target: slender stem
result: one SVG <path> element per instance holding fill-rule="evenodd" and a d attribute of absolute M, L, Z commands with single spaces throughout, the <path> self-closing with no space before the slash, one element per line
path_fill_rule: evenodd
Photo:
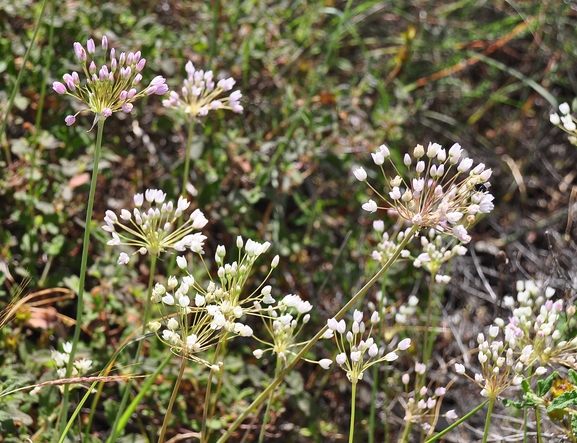
<path fill-rule="evenodd" d="M 172 409 L 178 393 L 186 366 L 187 359 L 182 356 L 182 359 L 178 376 L 175 382 L 171 396 L 164 419 L 159 438 L 157 443 L 163 443 Z"/>
<path fill-rule="evenodd" d="M 430 333 L 432 312 L 434 304 L 433 302 L 435 285 L 436 271 L 432 271 L 430 277 L 429 294 L 427 306 L 427 312 L 426 323 L 424 332 L 423 355 L 423 363 L 426 365 L 432 353 L 432 349 L 434 340 L 434 337 L 430 337 Z M 425 376 L 424 374 L 418 377 L 421 385 L 424 385 L 424 380 Z"/>
<path fill-rule="evenodd" d="M 355 380 L 356 381 L 352 383 L 351 402 L 351 415 L 350 420 L 349 439 L 349 443 L 354 443 L 355 418 L 356 402 L 356 395 L 357 381 Z"/>
<path fill-rule="evenodd" d="M 487 443 L 488 437 L 489 432 L 492 413 L 493 407 L 495 402 L 495 398 L 490 396 L 489 400 L 489 404 L 486 418 L 484 432 L 483 439 L 483 443 Z"/>
<path fill-rule="evenodd" d="M 145 335 L 148 321 L 150 315 L 151 299 L 154 281 L 155 272 L 157 257 L 157 255 L 152 255 L 151 258 L 150 271 L 147 296 L 143 318 L 142 335 Z M 120 421 L 121 415 L 119 414 L 116 418 L 107 442 L 116 442 L 119 435 L 126 425 L 126 421 L 120 427 Z M 128 401 L 131 391 L 132 380 L 128 380 L 124 393 L 118 408 L 118 411 L 123 411 Z M 139 362 L 144 340 L 139 340 L 133 364 L 135 368 Z"/>
<path fill-rule="evenodd" d="M 536 406 L 535 409 L 536 422 L 537 442 L 540 443 L 542 442 L 541 437 L 541 430 L 540 413 L 539 406 Z"/>
<path fill-rule="evenodd" d="M 273 396 L 274 392 L 271 392 L 264 415 L 261 429 L 258 442 L 263 443 L 266 432 L 266 426 L 268 423 L 270 412 L 272 406 Z M 275 372 L 275 379 L 279 375 L 281 368 L 281 359 L 277 357 Z"/>
<path fill-rule="evenodd" d="M 23 59 L 21 67 L 14 86 L 8 101 L 8 104 L 5 110 L 4 115 L 0 115 L 0 142 L 1 144 L 6 129 L 8 118 L 14 102 L 15 97 L 19 89 L 20 84 L 23 77 L 30 54 L 40 28 L 40 23 L 43 18 L 47 0 L 44 0 L 38 17 L 31 40 Z M 7 162 L 10 166 L 11 162 L 12 164 L 10 150 L 7 141 L 3 143 Z"/>
<path fill-rule="evenodd" d="M 93 168 L 89 196 L 86 211 L 85 228 L 81 261 L 81 266 L 79 280 L 76 321 L 71 350 L 69 356 L 65 377 L 67 378 L 71 375 L 76 351 L 80 336 L 82 325 L 84 305 L 84 290 L 87 267 L 88 255 L 90 247 L 90 237 L 92 218 L 92 213 L 94 204 L 95 194 L 97 184 L 98 168 L 101 152 L 102 138 L 105 119 L 98 119 L 96 144 L 94 153 Z M 59 419 L 58 435 L 62 435 L 67 420 L 61 416 L 67 414 L 69 399 L 69 386 L 67 383 L 64 388 L 62 407 Z"/>
<path fill-rule="evenodd" d="M 402 435 L 400 440 L 398 440 L 402 443 L 404 443 L 406 442 L 412 428 L 412 420 L 411 422 L 410 420 L 405 423 L 405 427 Z"/>
<path fill-rule="evenodd" d="M 222 443 L 226 441 L 238 427 L 259 404 L 264 401 L 301 359 L 323 335 L 329 327 L 325 325 L 300 351 L 285 368 L 257 397 L 237 419 L 229 427 L 227 431 L 216 443 Z M 405 236 L 403 240 L 398 246 L 395 252 L 383 266 L 338 312 L 334 317 L 337 320 L 343 317 L 345 313 L 359 301 L 366 293 L 381 277 L 399 257 L 402 251 L 412 239 L 418 230 L 418 226 L 413 226 L 410 232 Z"/>
<path fill-rule="evenodd" d="M 220 390 L 222 378 L 224 374 L 224 368 L 221 368 L 217 390 L 215 397 L 215 403 L 211 412 L 211 399 L 212 381 L 214 374 L 212 370 L 210 371 L 207 383 L 207 387 L 205 397 L 205 403 L 203 411 L 203 415 L 201 433 L 201 443 L 208 442 L 210 434 L 210 428 L 207 428 L 207 423 L 210 410 L 213 417 Z M 225 353 L 226 351 L 227 334 L 225 333 L 219 341 L 213 358 L 213 364 L 218 364 L 218 360 L 221 354 Z"/>
<path fill-rule="evenodd" d="M 190 154 L 194 132 L 195 119 L 193 117 L 189 123 L 187 143 L 185 154 L 185 159 L 184 172 L 182 182 L 182 187 L 181 194 L 184 198 L 186 195 L 189 176 Z"/>
<path fill-rule="evenodd" d="M 424 443 L 432 443 L 436 441 L 458 426 L 462 423 L 469 419 L 469 418 L 475 414 L 485 406 L 491 400 L 487 399 L 476 407 L 464 416 L 455 422 L 445 429 L 434 436 L 430 439 Z"/>

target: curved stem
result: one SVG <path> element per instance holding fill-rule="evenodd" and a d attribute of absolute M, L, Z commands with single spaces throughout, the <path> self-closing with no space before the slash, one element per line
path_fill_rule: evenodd
<path fill-rule="evenodd" d="M 484 407 L 490 400 L 486 400 L 480 404 L 464 416 L 458 420 L 442 431 L 437 434 L 433 437 L 424 443 L 431 443 L 436 441 L 461 424 L 467 420 L 476 413 Z"/>
<path fill-rule="evenodd" d="M 186 358 L 182 357 L 181 365 L 178 376 L 175 382 L 171 396 L 164 419 L 159 438 L 157 443 L 163 443 L 172 409 L 183 377 L 184 371 L 186 367 Z"/>
<path fill-rule="evenodd" d="M 269 416 L 272 405 L 273 397 L 274 392 L 271 392 L 264 415 L 261 429 L 258 442 L 261 443 L 264 441 L 264 437 L 266 432 L 266 426 L 268 423 Z M 281 362 L 280 358 L 277 358 L 275 372 L 275 379 L 279 375 L 281 368 Z"/>
<path fill-rule="evenodd" d="M 145 310 L 143 318 L 142 335 L 145 335 L 148 321 L 150 315 L 151 297 L 153 288 L 155 271 L 157 256 L 152 254 L 151 258 L 150 271 L 147 296 L 145 306 Z M 115 419 L 110 436 L 107 440 L 107 442 L 116 442 L 119 434 L 124 428 L 126 421 L 120 427 L 120 421 L 121 415 L 119 414 Z M 118 411 L 123 411 L 126 406 L 131 390 L 132 380 L 128 380 L 124 393 L 118 408 Z M 144 340 L 139 340 L 133 363 L 134 368 L 138 365 L 143 345 Z"/>
<path fill-rule="evenodd" d="M 356 381 L 352 383 L 351 404 L 350 430 L 349 431 L 349 443 L 354 443 L 355 418 L 356 400 L 356 391 L 357 383 Z"/>
<path fill-rule="evenodd" d="M 66 378 L 70 377 L 82 326 L 83 313 L 84 307 L 84 290 L 87 267 L 88 253 L 90 246 L 90 237 L 92 217 L 96 188 L 97 184 L 98 168 L 101 152 L 102 138 L 105 119 L 98 119 L 96 144 L 94 153 L 93 168 L 89 196 L 86 211 L 85 228 L 81 261 L 81 266 L 79 280 L 76 321 L 71 350 L 66 370 Z M 62 406 L 59 419 L 58 435 L 62 435 L 67 419 L 63 418 L 63 414 L 67 414 L 69 399 L 69 386 L 67 383 L 64 387 Z"/>
<path fill-rule="evenodd" d="M 495 398 L 491 397 L 489 400 L 489 405 L 486 418 L 484 432 L 483 439 L 483 443 L 486 443 L 488 438 L 489 430 L 490 426 L 490 422 L 492 414 L 493 407 L 495 402 Z"/>
<path fill-rule="evenodd" d="M 267 398 L 270 394 L 280 383 L 284 378 L 323 335 L 329 327 L 325 325 L 300 351 L 291 361 L 279 375 L 276 379 L 271 382 L 267 388 L 260 393 L 257 397 L 237 419 L 229 427 L 227 431 L 216 443 L 224 443 L 256 407 Z M 338 312 L 334 317 L 337 320 L 343 317 L 345 313 L 359 301 L 366 293 L 381 277 L 399 257 L 402 251 L 412 239 L 418 230 L 418 227 L 414 226 L 398 246 L 395 252 L 383 266 Z"/>
<path fill-rule="evenodd" d="M 17 77 L 16 82 L 9 98 L 7 107 L 6 107 L 4 115 L 0 115 L 0 142 L 1 144 L 6 129 L 8 118 L 14 102 L 15 97 L 18 91 L 29 57 L 40 27 L 40 23 L 43 18 L 47 0 L 44 0 L 34 29 L 30 44 L 27 49 L 23 59 L 21 67 Z M 12 163 L 11 158 L 10 150 L 8 146 L 7 139 L 4 145 L 6 160 L 9 166 Z"/>

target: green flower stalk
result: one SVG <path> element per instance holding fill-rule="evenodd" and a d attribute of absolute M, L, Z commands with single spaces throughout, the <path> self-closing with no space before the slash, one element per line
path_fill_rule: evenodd
<path fill-rule="evenodd" d="M 190 153 L 194 128 L 194 124 L 198 118 L 208 115 L 209 111 L 214 111 L 220 109 L 227 109 L 239 114 L 243 112 L 243 108 L 240 102 L 242 95 L 241 91 L 236 90 L 228 94 L 232 89 L 235 83 L 233 78 L 223 78 L 215 81 L 215 74 L 211 71 L 197 70 L 190 60 L 185 66 L 187 76 L 179 92 L 171 91 L 168 99 L 163 100 L 163 106 L 184 112 L 189 123 L 189 131 L 185 155 L 185 163 L 181 195 L 185 195 L 187 187 L 190 161 Z"/>

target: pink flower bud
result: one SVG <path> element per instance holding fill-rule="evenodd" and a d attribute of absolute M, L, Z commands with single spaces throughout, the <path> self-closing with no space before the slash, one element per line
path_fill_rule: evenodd
<path fill-rule="evenodd" d="M 108 48 L 108 40 L 106 36 L 104 35 L 102 38 L 102 48 L 104 52 L 106 52 Z"/>
<path fill-rule="evenodd" d="M 125 101 L 126 100 L 128 96 L 128 92 L 124 90 L 119 94 L 119 99 L 123 101 Z"/>
<path fill-rule="evenodd" d="M 86 53 L 83 47 L 79 42 L 75 42 L 73 45 L 74 51 L 80 62 L 85 62 L 87 58 Z"/>
<path fill-rule="evenodd" d="M 76 119 L 74 115 L 69 115 L 65 118 L 65 122 L 67 126 L 70 126 L 74 124 Z"/>
<path fill-rule="evenodd" d="M 138 52 L 134 53 L 134 63 L 138 63 L 141 58 L 141 51 L 136 51 Z"/>
<path fill-rule="evenodd" d="M 126 55 L 123 51 L 120 55 L 119 60 L 119 65 L 121 65 L 121 66 L 125 64 L 126 59 Z"/>
<path fill-rule="evenodd" d="M 126 113 L 130 113 L 132 111 L 133 107 L 134 106 L 130 103 L 124 103 L 122 106 L 122 110 Z"/>
<path fill-rule="evenodd" d="M 60 82 L 53 82 L 53 89 L 56 93 L 60 94 L 64 94 L 67 92 L 66 88 L 64 84 Z"/>
<path fill-rule="evenodd" d="M 102 115 L 106 118 L 111 116 L 112 114 L 112 110 L 108 108 L 103 108 L 102 111 Z"/>
<path fill-rule="evenodd" d="M 93 54 L 95 51 L 95 44 L 93 39 L 89 39 L 87 42 L 87 51 L 89 54 Z"/>
<path fill-rule="evenodd" d="M 142 75 L 139 73 L 137 73 L 133 80 L 132 85 L 136 85 L 139 84 L 142 79 Z"/>
<path fill-rule="evenodd" d="M 132 65 L 134 62 L 134 54 L 131 52 L 130 52 L 127 57 L 126 61 L 127 65 Z"/>
<path fill-rule="evenodd" d="M 96 67 L 96 63 L 95 65 L 94 61 L 91 61 L 90 65 L 89 66 L 89 72 L 92 74 L 96 73 L 97 68 Z"/>
<path fill-rule="evenodd" d="M 144 58 L 139 60 L 136 66 L 136 70 L 137 72 L 141 72 L 145 66 L 146 62 L 146 58 L 145 60 Z"/>
<path fill-rule="evenodd" d="M 128 92 L 128 99 L 132 99 L 136 95 L 137 91 L 135 88 L 131 88 Z"/>

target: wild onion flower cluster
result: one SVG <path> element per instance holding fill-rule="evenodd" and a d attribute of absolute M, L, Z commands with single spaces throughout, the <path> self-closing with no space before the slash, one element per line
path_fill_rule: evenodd
<path fill-rule="evenodd" d="M 433 229 L 431 229 L 427 236 L 420 236 L 421 244 L 423 252 L 416 257 L 413 262 L 415 267 L 422 267 L 432 275 L 434 275 L 437 283 L 446 284 L 450 282 L 450 276 L 439 274 L 439 270 L 443 264 L 459 254 L 461 256 L 467 254 L 467 248 L 460 244 L 451 246 L 445 242 L 443 236 Z"/>
<path fill-rule="evenodd" d="M 346 324 L 344 320 L 337 321 L 334 317 L 326 321 L 328 328 L 323 337 L 327 339 L 334 337 L 336 342 L 339 353 L 335 358 L 336 363 L 345 371 L 350 382 L 355 384 L 362 379 L 366 370 L 376 364 L 383 362 L 390 362 L 395 361 L 398 357 L 397 351 L 403 351 L 409 348 L 411 344 L 411 340 L 407 338 L 400 341 L 394 350 L 385 354 L 384 346 L 380 348 L 371 336 L 374 328 L 378 326 L 380 318 L 377 311 L 373 311 L 370 318 L 370 328 L 367 330 L 361 311 L 355 310 L 353 316 L 353 321 L 351 325 L 351 329 L 347 330 Z M 325 360 L 321 366 L 328 368 L 329 363 Z"/>
<path fill-rule="evenodd" d="M 56 367 L 58 376 L 62 378 L 66 377 L 66 367 L 69 361 L 70 355 L 72 348 L 72 343 L 68 342 L 63 344 L 63 353 L 56 350 L 51 350 L 52 358 Z M 89 371 L 92 365 L 92 360 L 83 358 L 74 361 L 71 376 L 76 377 L 83 375 Z"/>
<path fill-rule="evenodd" d="M 286 361 L 288 355 L 295 354 L 293 349 L 301 344 L 295 341 L 304 326 L 310 319 L 309 313 L 313 307 L 308 301 L 302 300 L 300 296 L 293 294 L 287 295 L 274 306 L 270 305 L 263 309 L 260 303 L 255 304 L 256 308 L 261 311 L 265 326 L 272 339 L 272 343 L 268 343 L 264 340 L 255 337 L 263 346 L 253 351 L 254 356 L 258 359 L 262 358 L 265 352 L 269 351 L 276 355 L 282 361 Z M 269 303 L 275 300 L 268 296 L 267 299 L 263 299 L 263 303 Z"/>
<path fill-rule="evenodd" d="M 272 287 L 263 285 L 279 262 L 278 255 L 273 259 L 269 273 L 257 289 L 247 296 L 242 297 L 248 279 L 252 273 L 255 262 L 270 246 L 269 242 L 259 243 L 249 239 L 245 244 L 242 238 L 238 237 L 239 260 L 231 263 L 223 263 L 226 252 L 224 246 L 218 246 L 216 256 L 218 281 L 211 281 L 205 286 L 198 282 L 188 270 L 188 262 L 184 256 L 177 257 L 177 265 L 188 274 L 180 280 L 174 276 L 169 277 L 166 285 L 156 283 L 150 300 L 159 307 L 163 320 L 150 322 L 148 326 L 174 353 L 207 366 L 214 370 L 219 370 L 220 364 L 212 364 L 196 355 L 216 345 L 221 340 L 227 340 L 233 336 L 251 337 L 254 331 L 244 320 L 249 315 L 262 315 L 261 303 L 271 304 L 275 302 L 271 295 Z"/>
<path fill-rule="evenodd" d="M 396 302 L 395 300 L 387 298 L 382 291 L 376 291 L 376 298 L 378 305 L 382 307 L 382 309 L 379 315 L 385 318 L 387 324 L 392 325 L 385 333 L 385 337 L 397 330 L 402 326 L 406 325 L 412 317 L 416 314 L 419 300 L 415 295 L 410 295 L 406 301 L 402 301 Z M 377 310 L 375 303 L 368 301 L 368 308 L 371 310 Z"/>
<path fill-rule="evenodd" d="M 210 110 L 229 109 L 236 113 L 243 113 L 243 108 L 240 102 L 242 95 L 239 90 L 235 90 L 227 96 L 222 95 L 231 91 L 235 83 L 233 78 L 220 79 L 215 83 L 214 73 L 211 71 L 196 70 L 192 62 L 188 61 L 185 67 L 187 73 L 187 77 L 179 93 L 175 91 L 171 91 L 168 99 L 163 100 L 163 106 L 170 108 L 180 109 L 193 118 L 207 115 Z"/>
<path fill-rule="evenodd" d="M 427 419 L 434 419 L 438 415 L 436 412 L 439 407 L 443 397 L 446 393 L 446 388 L 441 386 L 437 387 L 432 393 L 427 386 L 418 386 L 416 385 L 412 391 L 408 393 L 408 398 L 404 403 L 405 415 L 404 420 L 408 423 L 419 423 L 424 431 L 430 431 L 431 425 Z M 414 370 L 416 374 L 423 375 L 426 370 L 426 364 L 416 362 Z M 408 385 L 410 381 L 410 373 L 404 373 L 401 379 L 405 389 L 408 389 Z M 454 410 L 449 410 L 444 414 L 446 418 L 453 420 L 458 417 Z"/>
<path fill-rule="evenodd" d="M 171 201 L 165 203 L 166 195 L 163 191 L 155 189 L 148 189 L 142 194 L 136 194 L 133 198 L 135 207 L 131 213 L 128 209 L 121 209 L 119 217 L 111 210 L 106 211 L 104 230 L 113 236 L 108 245 L 117 246 L 124 245 L 134 247 L 143 255 L 148 254 L 157 255 L 161 252 L 170 249 L 181 252 L 187 249 L 202 255 L 205 235 L 192 231 L 201 229 L 209 222 L 199 209 L 194 210 L 184 224 L 178 227 L 178 220 L 186 209 L 190 206 L 190 202 L 184 197 L 179 197 L 176 205 Z M 130 256 L 123 252 L 119 255 L 118 264 L 124 265 L 130 262 Z"/>
<path fill-rule="evenodd" d="M 108 55 L 108 37 L 102 36 L 102 50 L 105 54 L 102 58 L 100 67 L 96 64 L 94 56 L 96 48 L 93 38 L 87 41 L 86 50 L 78 41 L 73 44 L 74 51 L 81 64 L 86 80 L 86 85 L 82 86 L 79 74 L 75 72 L 63 75 L 63 82 L 53 82 L 54 91 L 62 95 L 68 95 L 77 99 L 87 106 L 87 110 L 95 114 L 95 122 L 101 118 L 106 118 L 121 110 L 126 113 L 130 113 L 133 108 L 133 102 L 142 97 L 154 94 L 163 95 L 169 90 L 162 75 L 155 77 L 147 87 L 139 90 L 142 79 L 142 73 L 147 60 L 141 57 L 141 51 L 125 53 L 121 52 L 117 59 L 116 49 L 111 48 Z M 69 127 L 74 124 L 77 115 L 86 110 L 82 110 L 74 115 L 68 115 L 64 120 Z"/>
<path fill-rule="evenodd" d="M 564 131 L 569 134 L 568 140 L 569 140 L 571 144 L 577 146 L 577 119 L 571 115 L 571 110 L 569 104 L 565 102 L 559 105 L 559 112 L 561 115 L 554 113 L 550 115 L 550 122 Z"/>
<path fill-rule="evenodd" d="M 373 199 L 362 205 L 363 209 L 369 212 L 375 212 L 379 209 L 393 210 L 402 218 L 420 229 L 433 228 L 441 232 L 454 236 L 464 243 L 468 243 L 471 239 L 466 230 L 473 223 L 479 215 L 493 211 L 493 196 L 487 191 L 489 178 L 492 172 L 481 163 L 473 168 L 473 160 L 463 155 L 463 151 L 459 144 L 453 145 L 448 152 L 437 143 L 430 143 L 426 151 L 422 145 L 416 145 L 412 155 L 405 154 L 403 162 L 409 178 L 403 178 L 403 174 L 392 161 L 389 149 L 384 144 L 372 155 L 374 163 L 380 167 L 386 182 L 385 192 L 381 193 L 367 182 L 367 173 L 362 167 L 352 170 L 356 178 L 367 183 L 383 202 L 383 206 L 379 206 Z M 393 179 L 386 174 L 383 167 L 386 160 L 391 164 L 395 172 Z"/>
<path fill-rule="evenodd" d="M 410 232 L 410 228 L 401 231 L 396 230 L 391 234 L 385 231 L 384 221 L 380 220 L 375 220 L 373 223 L 373 229 L 379 237 L 379 242 L 376 247 L 376 248 L 372 253 L 372 259 L 382 264 L 386 263 L 395 253 L 398 245 Z M 410 255 L 410 250 L 404 249 L 401 253 L 401 258 L 408 258 Z"/>
<path fill-rule="evenodd" d="M 504 297 L 504 305 L 512 310 L 512 314 L 508 319 L 508 323 L 500 322 L 504 326 L 505 338 L 509 345 L 520 349 L 527 346 L 533 346 L 532 362 L 537 362 L 543 366 L 553 363 L 558 363 L 577 369 L 577 340 L 570 331 L 577 326 L 577 321 L 574 317 L 576 310 L 575 306 L 566 306 L 562 299 L 553 300 L 555 292 L 553 288 L 548 287 L 543 290 L 539 282 L 519 280 L 517 284 L 517 300 L 509 296 Z"/>
<path fill-rule="evenodd" d="M 520 355 L 515 354 L 516 349 L 505 342 L 496 339 L 500 330 L 499 326 L 494 325 L 489 328 L 489 340 L 485 339 L 484 333 L 479 333 L 477 338 L 478 348 L 478 360 L 481 365 L 481 372 L 475 373 L 473 379 L 465 374 L 465 366 L 457 362 L 455 369 L 457 373 L 466 376 L 482 388 L 481 395 L 488 398 L 496 398 L 510 386 L 518 386 L 528 377 L 527 370 L 532 364 L 534 360 L 533 349 L 531 345 L 527 345 L 521 350 Z M 542 375 L 547 371 L 544 367 L 537 367 L 533 374 Z"/>

